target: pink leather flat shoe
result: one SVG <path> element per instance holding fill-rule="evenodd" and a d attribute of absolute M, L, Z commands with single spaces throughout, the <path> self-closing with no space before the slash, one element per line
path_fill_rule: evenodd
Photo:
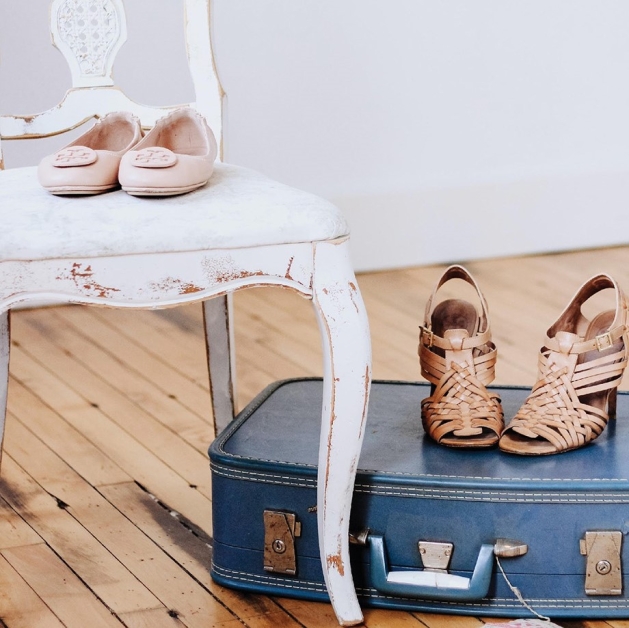
<path fill-rule="evenodd" d="M 57 195 L 85 195 L 101 193 L 118 188 L 118 171 L 122 156 L 142 138 L 141 124 L 138 118 L 127 112 L 115 112 L 106 115 L 85 133 L 53 155 L 46 156 L 40 163 L 38 169 L 38 178 L 41 185 L 50 192 Z"/>
<path fill-rule="evenodd" d="M 155 125 L 134 149 L 125 154 L 121 161 L 118 177 L 123 190 L 134 196 L 169 196 L 189 192 L 203 186 L 209 181 L 217 154 L 217 145 L 214 135 L 202 115 L 188 106 L 174 111 L 157 121 Z"/>

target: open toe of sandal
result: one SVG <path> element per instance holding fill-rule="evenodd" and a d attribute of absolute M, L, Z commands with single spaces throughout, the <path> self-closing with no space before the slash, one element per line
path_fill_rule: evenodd
<path fill-rule="evenodd" d="M 456 264 L 447 269 L 437 284 L 426 306 L 426 313 L 419 340 L 419 356 L 422 375 L 431 383 L 431 395 L 421 403 L 422 424 L 427 434 L 438 443 L 450 447 L 475 448 L 491 447 L 497 443 L 504 426 L 502 409 L 499 396 L 487 390 L 487 386 L 495 377 L 496 348 L 492 342 L 486 302 L 477 284 L 467 270 Z M 450 279 L 462 279 L 475 288 L 480 304 L 480 311 L 470 302 L 460 299 L 447 299 L 435 305 L 437 291 Z"/>
<path fill-rule="evenodd" d="M 598 437 L 605 428 L 610 417 L 615 415 L 617 389 L 627 363 L 627 299 L 611 276 L 602 274 L 592 278 L 581 287 L 559 318 L 548 331 L 546 342 L 540 351 L 538 380 L 525 402 L 502 435 L 499 445 L 504 452 L 522 455 L 546 455 L 560 453 L 582 447 Z M 589 321 L 582 312 L 582 305 L 596 294 L 607 288 L 615 291 L 616 309 L 602 312 Z"/>

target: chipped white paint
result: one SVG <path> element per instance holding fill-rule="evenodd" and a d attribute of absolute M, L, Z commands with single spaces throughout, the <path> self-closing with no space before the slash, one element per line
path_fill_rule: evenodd
<path fill-rule="evenodd" d="M 348 529 L 353 482 L 362 439 L 370 379 L 370 346 L 368 326 L 364 308 L 349 261 L 348 240 L 344 238 L 334 242 L 302 243 L 228 250 L 180 252 L 72 259 L 49 259 L 0 262 L 0 310 L 5 314 L 15 304 L 51 300 L 59 302 L 134 308 L 159 308 L 200 301 L 245 287 L 279 285 L 290 288 L 312 299 L 319 319 L 324 352 L 324 387 L 317 498 L 321 556 L 326 583 L 339 622 L 345 625 L 359 623 L 362 618 L 355 593 L 349 560 Z M 4 369 L 8 362 L 8 334 L 3 342 L 7 352 L 0 354 Z M 6 403 L 6 386 L 0 387 Z M 231 365 L 225 365 L 224 372 L 231 373 Z M 223 320 L 223 333 L 230 333 Z"/>
<path fill-rule="evenodd" d="M 235 376 L 229 298 L 234 290 L 256 286 L 285 286 L 312 300 L 319 320 L 324 352 L 324 389 L 317 501 L 322 566 L 332 603 L 340 623 L 350 625 L 363 621 L 352 579 L 348 548 L 348 526 L 353 483 L 361 444 L 370 380 L 370 345 L 367 319 L 348 256 L 348 225 L 339 210 L 323 199 L 282 185 L 252 171 L 219 162 L 207 187 L 189 194 L 158 200 L 131 197 L 120 191 L 90 197 L 66 198 L 49 195 L 37 185 L 35 168 L 3 169 L 0 151 L 0 339 L 0 453 L 6 403 L 9 345 L 8 311 L 17 304 L 47 301 L 130 308 L 159 308 L 203 301 L 212 392 L 217 426 L 222 427 L 233 418 Z M 112 83 L 111 66 L 126 36 L 123 0 L 54 0 L 51 12 L 53 40 L 70 64 L 74 84 L 59 105 L 37 115 L 0 115 L 0 140 L 55 135 L 111 111 L 128 110 L 138 116 L 148 128 L 168 109 L 136 104 Z M 222 93 L 211 51 L 210 0 L 185 0 L 187 50 L 196 96 L 195 107 L 205 116 L 220 142 L 222 133 Z M 83 17 L 86 12 L 94 15 L 88 24 Z"/>
<path fill-rule="evenodd" d="M 322 242 L 315 245 L 315 272 L 313 276 L 313 300 L 320 326 L 324 347 L 324 398 L 319 454 L 318 477 L 318 489 L 324 493 L 318 501 L 318 517 L 320 553 L 325 565 L 324 576 L 330 597 L 340 622 L 349 626 L 361 613 L 356 600 L 350 570 L 348 542 L 350 511 L 355 474 L 362 443 L 371 377 L 371 346 L 366 312 L 349 259 L 348 241 L 338 242 Z"/>
<path fill-rule="evenodd" d="M 40 301 L 52 294 L 67 302 L 127 307 L 163 308 L 205 299 L 241 288 L 263 285 L 282 285 L 293 289 L 307 296 L 311 295 L 312 267 L 312 245 L 308 243 L 226 250 L 217 250 L 58 259 L 7 261 L 0 263 L 0 311 L 33 300 Z M 302 269 L 292 274 L 294 267 Z"/>
<path fill-rule="evenodd" d="M 95 117 L 101 117 L 112 111 L 130 111 L 140 118 L 144 127 L 151 127 L 160 118 L 174 107 L 158 108 L 140 105 L 132 101 L 119 89 L 115 87 L 104 87 L 88 90 L 82 89 L 70 89 L 60 103 L 47 111 L 38 114 L 18 116 L 0 116 L 0 139 L 12 139 L 44 137 L 61 133 L 74 128 Z"/>
<path fill-rule="evenodd" d="M 231 294 L 203 301 L 204 323 L 207 355 L 214 423 L 214 432 L 216 437 L 233 419 L 237 410 L 235 403 L 237 396 L 236 388 L 235 357 L 232 317 L 232 308 L 229 300 Z"/>

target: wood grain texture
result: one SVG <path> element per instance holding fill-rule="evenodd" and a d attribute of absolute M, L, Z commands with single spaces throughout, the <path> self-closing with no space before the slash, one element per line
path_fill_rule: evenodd
<path fill-rule="evenodd" d="M 0 616 L 0 620 L 5 625 L 11 628 L 31 628 L 35 626 L 43 628 L 62 628 L 63 624 L 4 557 L 0 555 Z"/>
<path fill-rule="evenodd" d="M 63 623 L 68 628 L 120 628 L 120 623 L 106 606 L 68 567 L 48 546 L 40 544 L 13 548 L 2 552 L 3 556 L 35 592 Z"/>
<path fill-rule="evenodd" d="M 266 628 L 327 628 L 336 624 L 330 604 L 242 594 L 216 585 L 209 576 L 210 493 L 206 450 L 212 431 L 201 305 L 151 312 L 67 307 L 15 312 L 5 454 L 0 481 L 0 621 L 11 628 L 81 625 L 70 620 L 95 607 L 90 625 L 172 628 L 194 625 L 194 608 L 203 608 L 204 626 Z M 527 258 L 480 261 L 467 264 L 488 300 L 494 338 L 499 352 L 496 383 L 530 385 L 535 378 L 537 352 L 545 332 L 584 280 L 604 269 L 629 291 L 629 247 Z M 247 402 L 267 384 L 280 378 L 322 373 L 322 357 L 313 305 L 290 291 L 275 289 L 241 291 L 235 295 L 235 323 L 240 405 Z M 375 377 L 418 381 L 417 333 L 426 300 L 444 267 L 436 266 L 358 276 L 371 326 Z M 365 609 L 365 625 L 369 628 L 479 628 L 481 618 Z M 628 628 L 629 620 L 554 622 L 567 628 Z M 158 560 L 159 570 L 144 566 Z"/>

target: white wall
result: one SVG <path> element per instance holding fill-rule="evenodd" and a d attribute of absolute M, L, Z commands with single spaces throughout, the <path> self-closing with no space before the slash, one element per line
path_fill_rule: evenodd
<path fill-rule="evenodd" d="M 359 270 L 626 242 L 629 231 L 629 38 L 629 3 L 624 0 L 463 0 L 215 0 L 215 55 L 227 94 L 226 155 L 229 161 L 255 168 L 289 184 L 321 194 L 344 208 L 352 226 L 354 262 Z M 46 21 L 48 0 L 0 1 L 0 112 L 29 113 L 54 105 L 70 82 L 60 54 L 44 55 L 50 47 Z M 154 104 L 181 102 L 192 98 L 181 39 L 168 36 L 168 26 L 181 21 L 181 0 L 128 0 L 129 40 L 119 55 L 115 76 L 131 97 Z M 67 140 L 55 138 L 22 147 L 4 144 L 7 166 L 29 163 Z"/>

